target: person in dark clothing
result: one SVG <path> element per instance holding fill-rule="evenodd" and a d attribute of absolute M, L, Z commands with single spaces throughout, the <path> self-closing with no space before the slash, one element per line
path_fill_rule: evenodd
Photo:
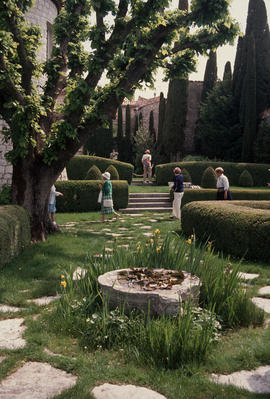
<path fill-rule="evenodd" d="M 181 218 L 181 204 L 182 198 L 184 194 L 183 180 L 183 176 L 179 167 L 174 168 L 174 176 L 172 189 L 174 192 L 173 209 L 172 213 L 172 217 L 174 217 L 180 220 Z"/>

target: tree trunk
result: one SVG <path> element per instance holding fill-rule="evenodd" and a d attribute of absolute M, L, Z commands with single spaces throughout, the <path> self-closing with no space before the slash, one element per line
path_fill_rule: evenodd
<path fill-rule="evenodd" d="M 49 215 L 48 202 L 51 185 L 52 186 L 60 173 L 57 173 L 39 160 L 27 158 L 22 160 L 13 166 L 12 191 L 12 203 L 22 206 L 29 212 L 31 220 L 31 230 L 32 240 L 35 241 L 45 240 L 47 234 L 58 230 L 57 226 L 54 226 L 51 221 Z"/>

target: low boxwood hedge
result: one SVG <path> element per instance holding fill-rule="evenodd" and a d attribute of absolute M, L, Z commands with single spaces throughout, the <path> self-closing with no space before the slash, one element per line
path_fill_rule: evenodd
<path fill-rule="evenodd" d="M 112 165 L 117 169 L 119 176 L 119 180 L 127 180 L 129 184 L 131 183 L 134 170 L 134 166 L 131 164 L 95 156 L 79 155 L 78 156 L 74 156 L 66 167 L 67 171 L 68 179 L 73 180 L 84 180 L 88 171 L 91 166 L 96 165 L 100 169 L 103 174 L 107 168 Z"/>
<path fill-rule="evenodd" d="M 192 202 L 184 206 L 182 210 L 182 229 L 185 235 L 189 236 L 195 233 L 196 237 L 202 240 L 208 240 L 212 241 L 214 246 L 217 250 L 233 256 L 262 261 L 269 262 L 270 256 L 270 201 L 206 201 L 204 202 Z"/>
<path fill-rule="evenodd" d="M 1 267 L 10 261 L 11 258 L 18 255 L 23 249 L 25 247 L 30 244 L 31 238 L 31 234 L 30 219 L 29 215 L 25 209 L 21 207 L 12 205 L 5 205 L 0 207 L 0 254 L 1 252 L 0 261 L 0 267 Z"/>
<path fill-rule="evenodd" d="M 57 197 L 57 202 L 56 204 L 57 212 L 82 212 L 95 211 L 100 209 L 100 206 L 97 202 L 99 191 L 99 184 L 104 182 L 100 180 L 69 180 L 67 181 L 58 181 L 55 183 L 56 189 L 64 194 L 64 197 Z M 128 186 L 127 181 L 122 181 L 112 181 L 114 209 L 126 208 L 128 204 Z"/>
<path fill-rule="evenodd" d="M 189 202 L 196 201 L 207 201 L 216 200 L 216 196 L 217 190 L 215 189 L 184 189 L 184 195 L 182 199 L 182 206 Z M 246 190 L 236 189 L 231 191 L 233 200 L 254 200 L 252 201 L 261 200 L 266 200 L 264 201 L 270 200 L 270 190 Z M 171 200 L 173 200 L 173 191 L 170 192 Z"/>
<path fill-rule="evenodd" d="M 177 162 L 159 165 L 157 165 L 155 171 L 156 177 L 156 181 L 158 185 L 167 185 L 168 181 L 173 181 L 173 170 L 176 166 L 180 166 L 183 170 L 185 168 L 189 173 L 192 180 L 192 184 L 196 185 L 200 185 L 202 176 L 205 169 L 210 166 L 214 168 L 214 169 L 219 166 L 222 166 L 225 172 L 224 173 L 228 178 L 231 186 L 238 186 L 239 182 L 239 178 L 242 172 L 246 169 L 251 175 L 253 179 L 254 186 L 265 186 L 270 179 L 269 172 L 270 164 L 239 163 L 225 162 L 197 161 L 199 162 Z"/>

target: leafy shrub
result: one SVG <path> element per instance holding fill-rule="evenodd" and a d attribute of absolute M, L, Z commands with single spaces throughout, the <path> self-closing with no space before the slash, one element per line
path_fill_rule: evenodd
<path fill-rule="evenodd" d="M 253 187 L 254 185 L 253 179 L 252 176 L 249 171 L 245 170 L 241 173 L 241 174 L 239 178 L 239 186 L 246 187 Z"/>
<path fill-rule="evenodd" d="M 2 189 L 0 195 L 0 205 L 4 205 L 11 204 L 11 186 L 6 184 L 3 184 Z"/>
<path fill-rule="evenodd" d="M 182 171 L 183 178 L 184 182 L 192 182 L 191 177 L 187 169 L 185 167 Z"/>
<path fill-rule="evenodd" d="M 100 169 L 103 174 L 110 164 L 111 165 L 115 166 L 119 174 L 119 180 L 127 180 L 129 184 L 131 183 L 134 170 L 134 166 L 128 163 L 118 161 L 100 157 L 83 155 L 79 155 L 74 157 L 73 157 L 67 166 L 67 171 L 68 179 L 73 180 L 83 180 L 86 175 L 87 171 L 89 170 L 92 165 L 96 165 Z"/>
<path fill-rule="evenodd" d="M 216 173 L 212 167 L 208 167 L 203 173 L 201 182 L 201 186 L 205 188 L 214 188 L 216 187 L 217 179 Z"/>
<path fill-rule="evenodd" d="M 183 231 L 187 236 L 191 234 L 195 231 L 197 237 L 204 241 L 208 237 L 213 243 L 216 249 L 230 254 L 234 256 L 269 262 L 270 254 L 270 201 L 218 201 L 212 202 L 208 201 L 206 202 L 193 202 L 185 205 L 182 210 L 182 227 Z"/>
<path fill-rule="evenodd" d="M 119 175 L 117 169 L 112 165 L 111 165 L 105 170 L 110 173 L 111 177 L 111 180 L 119 180 Z"/>
<path fill-rule="evenodd" d="M 0 251 L 1 255 L 0 260 L 0 267 L 9 262 L 11 258 L 18 255 L 23 249 L 25 247 L 30 244 L 31 236 L 30 219 L 29 215 L 25 209 L 21 207 L 17 206 L 9 205 L 5 205 L 0 207 Z"/>
<path fill-rule="evenodd" d="M 93 165 L 88 171 L 85 177 L 85 180 L 103 180 L 102 174 L 99 168 L 95 165 Z"/>
<path fill-rule="evenodd" d="M 158 165 L 155 167 L 156 181 L 158 185 L 167 185 L 168 181 L 172 181 L 172 172 L 175 167 L 178 166 L 182 169 L 186 168 L 189 172 L 191 176 L 191 180 L 194 185 L 200 185 L 201 181 L 202 175 L 205 169 L 210 166 L 214 169 L 220 165 L 225 171 L 225 173 L 229 180 L 231 186 L 237 186 L 239 182 L 239 178 L 242 171 L 246 169 L 252 174 L 255 186 L 265 186 L 269 180 L 269 174 L 268 169 L 270 168 L 270 164 L 239 163 L 227 162 L 205 161 L 199 161 L 197 162 L 177 162 Z"/>
<path fill-rule="evenodd" d="M 97 201 L 100 189 L 98 184 L 103 183 L 103 180 L 80 180 L 76 181 L 72 180 L 66 181 L 58 181 L 55 183 L 56 189 L 65 195 L 62 197 L 57 197 L 57 212 L 87 212 L 100 209 L 100 206 Z M 112 181 L 112 192 L 114 205 L 115 209 L 126 208 L 128 204 L 128 185 L 126 181 L 122 181 Z"/>

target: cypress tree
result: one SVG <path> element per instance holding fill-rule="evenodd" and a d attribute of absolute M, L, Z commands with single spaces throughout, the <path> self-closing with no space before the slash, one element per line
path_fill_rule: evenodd
<path fill-rule="evenodd" d="M 130 116 L 130 107 L 128 104 L 126 107 L 126 120 L 125 133 L 126 137 L 130 139 L 131 133 Z"/>
<path fill-rule="evenodd" d="M 162 143 L 164 120 L 165 116 L 166 100 L 164 97 L 164 95 L 161 91 L 160 95 L 159 108 L 158 131 L 158 136 L 157 138 L 158 144 L 162 149 Z"/>
<path fill-rule="evenodd" d="M 184 130 L 186 122 L 188 87 L 188 79 L 170 79 L 166 107 L 163 128 L 163 135 L 162 140 L 164 144 L 164 153 L 172 160 L 178 160 L 184 153 L 184 148 L 185 134 Z M 188 0 L 179 0 L 178 9 L 184 11 L 188 10 Z"/>
<path fill-rule="evenodd" d="M 139 127 L 138 115 L 136 113 L 135 118 L 134 131 L 133 136 L 135 137 Z"/>
<path fill-rule="evenodd" d="M 257 124 L 256 111 L 256 65 L 255 40 L 253 35 L 251 32 L 249 40 L 249 47 L 248 51 L 246 77 L 245 75 L 244 86 L 242 92 L 242 97 L 240 109 L 241 116 L 242 120 L 243 130 L 242 155 L 242 161 L 249 162 L 253 161 L 253 144 L 255 140 L 256 136 L 256 128 Z"/>
<path fill-rule="evenodd" d="M 121 140 L 123 137 L 123 121 L 122 110 L 122 106 L 119 106 L 118 109 L 118 121 L 117 136 L 118 140 Z"/>
<path fill-rule="evenodd" d="M 152 138 L 155 143 L 156 139 L 156 134 L 154 126 L 154 115 L 153 110 L 150 111 L 149 120 L 149 133 L 151 138 L 152 136 Z"/>
<path fill-rule="evenodd" d="M 201 102 L 205 101 L 209 92 L 213 89 L 217 81 L 217 57 L 216 52 L 212 51 L 210 51 L 210 53 L 206 66 L 204 77 L 202 93 L 201 98 Z"/>

